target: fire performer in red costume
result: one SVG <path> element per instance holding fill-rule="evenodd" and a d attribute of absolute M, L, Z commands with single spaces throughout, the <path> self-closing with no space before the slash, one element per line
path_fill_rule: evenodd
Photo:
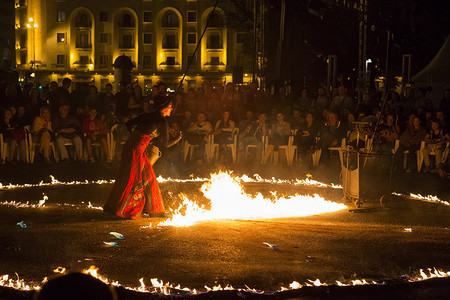
<path fill-rule="evenodd" d="M 173 109 L 172 104 L 168 97 L 157 95 L 154 100 L 154 108 L 153 112 L 143 114 L 127 122 L 127 127 L 130 131 L 134 128 L 122 151 L 122 158 L 117 177 L 109 197 L 104 207 L 104 211 L 110 213 L 118 215 L 119 217 L 135 219 L 140 218 L 143 213 L 150 214 L 156 214 L 165 212 L 163 200 L 160 192 L 152 165 L 151 158 L 148 157 L 145 150 L 150 144 L 154 152 L 159 153 L 159 149 L 153 145 L 155 138 L 159 137 L 158 145 L 166 147 L 169 147 L 177 143 L 181 138 L 181 131 L 178 138 L 169 142 L 167 117 L 170 116 Z"/>

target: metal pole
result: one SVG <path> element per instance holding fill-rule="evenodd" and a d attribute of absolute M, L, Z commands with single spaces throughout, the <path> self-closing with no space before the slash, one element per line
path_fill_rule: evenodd
<path fill-rule="evenodd" d="M 256 76 L 257 55 L 258 50 L 257 39 L 257 8 L 256 10 L 257 4 L 257 0 L 253 0 L 253 18 L 254 18 L 253 22 L 254 38 L 253 36 L 254 46 L 253 60 L 252 67 L 252 81 L 255 82 Z"/>
<path fill-rule="evenodd" d="M 282 50 L 282 49 L 284 38 L 285 18 L 285 16 L 286 0 L 282 0 L 281 6 L 280 25 L 280 31 L 278 47 L 277 60 L 277 70 L 276 74 L 279 79 L 281 72 Z"/>
<path fill-rule="evenodd" d="M 389 56 L 390 40 L 391 36 L 390 31 L 387 31 L 387 38 L 386 55 L 385 70 L 384 95 L 386 95 L 388 91 L 388 72 Z"/>

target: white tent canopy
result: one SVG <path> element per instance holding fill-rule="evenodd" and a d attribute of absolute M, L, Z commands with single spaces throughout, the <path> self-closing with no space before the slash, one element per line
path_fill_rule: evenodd
<path fill-rule="evenodd" d="M 430 95 L 430 99 L 432 100 L 434 107 L 437 107 L 441 98 L 442 98 L 445 90 L 450 87 L 450 36 L 448 36 L 442 47 L 436 55 L 426 67 L 415 75 L 412 79 L 412 81 L 416 87 L 431 87 L 432 91 Z"/>

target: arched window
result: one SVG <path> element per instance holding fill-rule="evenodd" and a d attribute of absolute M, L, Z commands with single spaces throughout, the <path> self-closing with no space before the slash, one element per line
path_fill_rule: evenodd
<path fill-rule="evenodd" d="M 164 15 L 162 21 L 162 27 L 179 27 L 179 21 L 178 17 L 175 12 L 171 11 L 167 11 Z"/>
<path fill-rule="evenodd" d="M 78 17 L 76 26 L 79 27 L 89 27 L 89 29 L 92 25 L 90 17 L 85 13 L 81 13 Z"/>
<path fill-rule="evenodd" d="M 119 27 L 134 27 L 134 19 L 131 14 L 127 13 L 124 13 L 121 18 L 119 23 Z"/>
<path fill-rule="evenodd" d="M 215 12 L 211 17 L 209 24 L 210 27 L 223 27 L 223 19 L 221 15 L 219 13 Z M 208 19 L 210 16 L 209 14 Z"/>

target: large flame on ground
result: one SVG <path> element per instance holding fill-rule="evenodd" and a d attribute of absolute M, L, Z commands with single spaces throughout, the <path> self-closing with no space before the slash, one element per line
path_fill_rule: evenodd
<path fill-rule="evenodd" d="M 239 181 L 239 178 L 234 178 L 228 173 L 220 173 L 211 175 L 211 180 L 206 183 L 200 188 L 204 195 L 210 202 L 210 208 L 208 209 L 191 200 L 185 195 L 181 195 L 183 198 L 183 202 L 179 208 L 174 211 L 171 218 L 159 225 L 184 226 L 190 226 L 199 222 L 217 220 L 258 219 L 298 217 L 337 211 L 348 208 L 343 204 L 327 201 L 318 195 L 308 196 L 297 195 L 284 197 L 278 197 L 274 194 L 275 200 L 266 198 L 259 194 L 253 196 L 245 193 Z"/>

